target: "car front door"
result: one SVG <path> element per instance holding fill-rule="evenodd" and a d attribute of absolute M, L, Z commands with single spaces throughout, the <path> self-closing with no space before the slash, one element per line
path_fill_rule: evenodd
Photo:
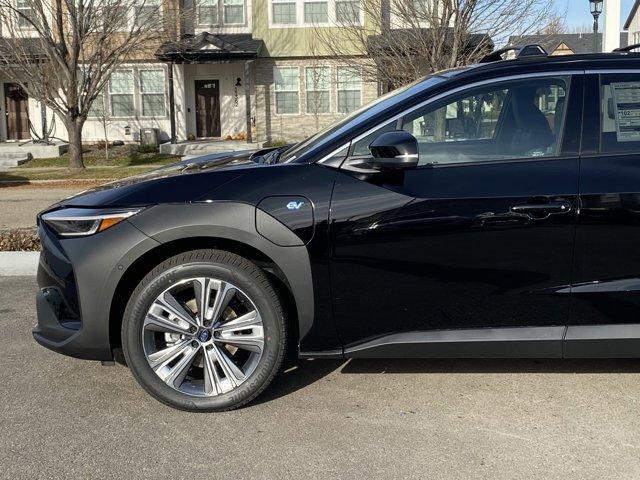
<path fill-rule="evenodd" d="M 578 152 L 581 119 L 583 75 L 550 75 L 505 79 L 470 86 L 424 104 L 353 141 L 334 188 L 331 207 L 330 232 L 332 247 L 330 266 L 334 312 L 346 353 L 351 356 L 561 356 L 561 340 L 567 321 L 577 200 Z M 371 173 L 357 166 L 366 154 L 368 144 L 379 132 L 401 128 L 413 134 L 419 142 L 419 167 L 397 172 Z"/>

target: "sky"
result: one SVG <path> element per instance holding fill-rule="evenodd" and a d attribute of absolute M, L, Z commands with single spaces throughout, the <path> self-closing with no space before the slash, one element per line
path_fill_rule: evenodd
<path fill-rule="evenodd" d="M 579 27 L 585 25 L 593 26 L 593 18 L 590 13 L 588 0 L 555 0 L 556 8 L 558 12 L 562 14 L 566 11 L 567 15 L 566 21 L 568 29 L 570 30 L 574 27 Z M 621 0 L 621 25 L 624 24 L 634 2 L 634 0 Z M 600 27 L 601 29 L 603 20 L 601 16 L 600 21 Z"/>

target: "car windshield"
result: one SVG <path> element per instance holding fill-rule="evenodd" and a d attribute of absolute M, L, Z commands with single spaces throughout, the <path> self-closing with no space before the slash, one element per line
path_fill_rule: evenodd
<path fill-rule="evenodd" d="M 396 103 L 418 94 L 447 79 L 452 72 L 441 72 L 418 80 L 388 93 L 363 106 L 337 122 L 329 125 L 319 132 L 288 149 L 279 159 L 278 163 L 284 163 L 291 162 L 310 152 L 322 148 L 324 143 L 347 131 L 357 124 L 380 114 Z"/>

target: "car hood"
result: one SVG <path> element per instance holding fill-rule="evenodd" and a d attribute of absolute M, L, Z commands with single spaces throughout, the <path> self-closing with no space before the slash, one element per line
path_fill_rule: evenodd
<path fill-rule="evenodd" d="M 65 206 L 85 206 L 89 207 L 104 206 L 141 206 L 162 203 L 178 203 L 195 201 L 219 187 L 241 176 L 251 168 L 268 168 L 268 166 L 255 163 L 250 158 L 253 151 L 207 155 L 171 164 L 148 172 L 112 182 L 81 192 L 54 205 L 50 208 L 57 208 Z"/>

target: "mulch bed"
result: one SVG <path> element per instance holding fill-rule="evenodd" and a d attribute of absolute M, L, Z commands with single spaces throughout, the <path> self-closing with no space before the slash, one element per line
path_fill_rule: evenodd
<path fill-rule="evenodd" d="M 23 228 L 17 229 L 8 229 L 0 230 L 0 251 L 38 251 L 42 248 L 38 237 L 36 228 Z"/>
<path fill-rule="evenodd" d="M 84 187 L 89 188 L 101 185 L 110 181 L 110 179 L 62 179 L 58 180 L 27 180 L 5 181 L 0 181 L 0 188 L 24 188 L 35 189 L 44 188 L 48 189 L 53 188 L 67 188 Z"/>

